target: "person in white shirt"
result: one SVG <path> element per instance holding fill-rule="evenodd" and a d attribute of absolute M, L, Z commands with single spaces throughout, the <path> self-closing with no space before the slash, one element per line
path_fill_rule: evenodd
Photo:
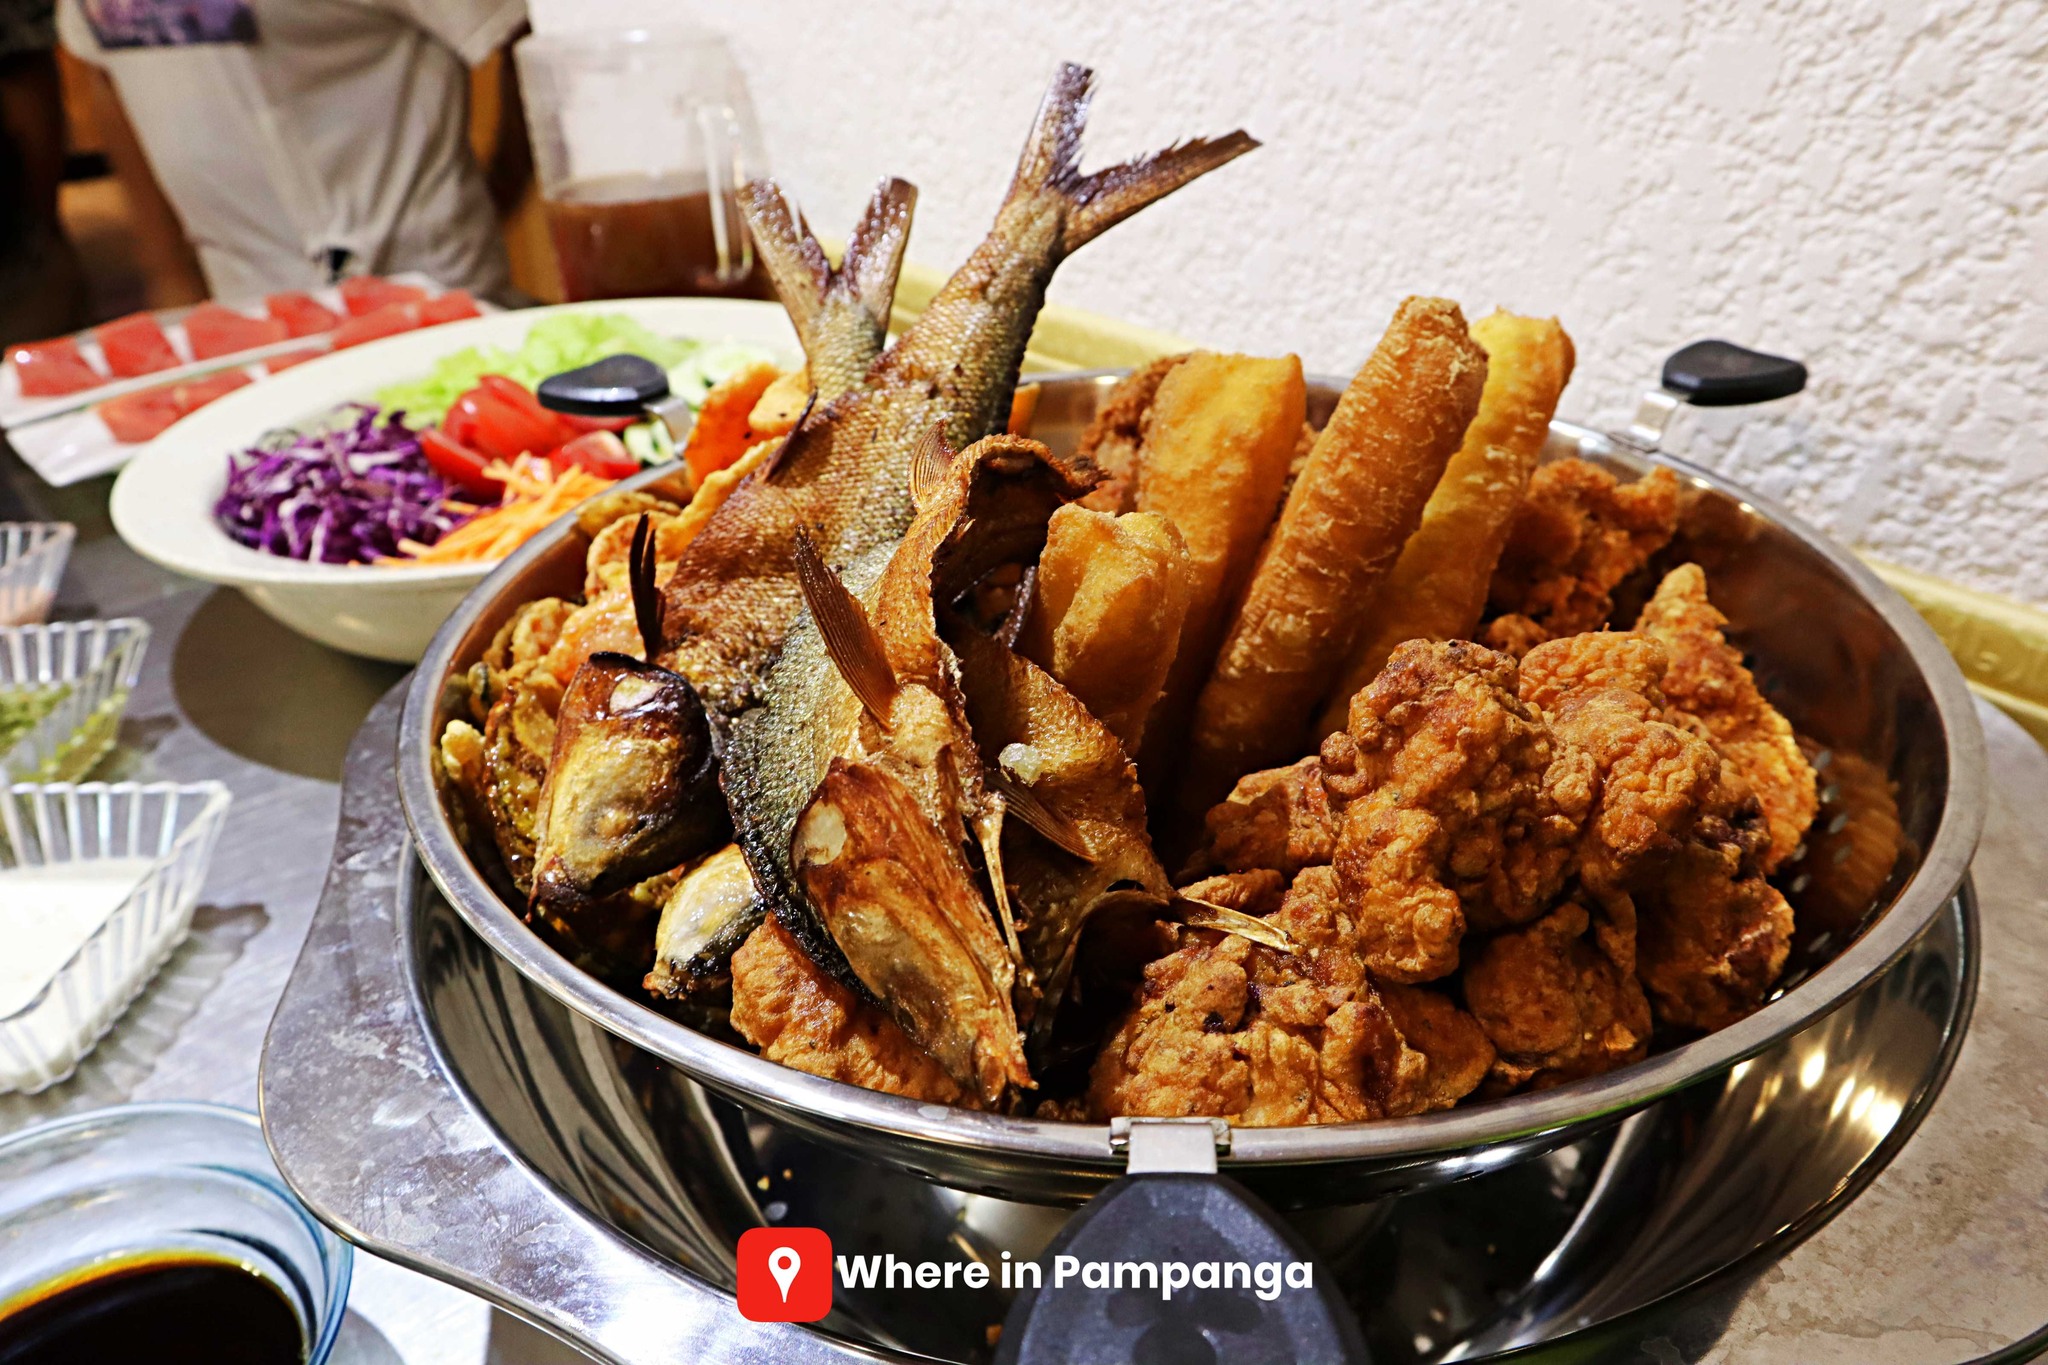
<path fill-rule="evenodd" d="M 59 0 L 56 29 L 65 50 L 105 72 L 154 175 L 197 255 L 212 296 L 243 303 L 271 292 L 315 287 L 349 275 L 421 271 L 448 286 L 503 298 L 509 279 L 492 190 L 507 207 L 525 163 L 524 129 L 501 130 L 499 145 L 518 169 L 493 186 L 471 152 L 468 137 L 468 73 L 525 31 L 525 0 Z M 508 122 L 517 122 L 516 86 L 507 80 Z"/>

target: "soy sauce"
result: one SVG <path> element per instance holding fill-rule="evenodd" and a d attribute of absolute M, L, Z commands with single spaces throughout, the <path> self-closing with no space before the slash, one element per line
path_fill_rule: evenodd
<path fill-rule="evenodd" d="M 0 1365 L 77 1365 L 81 1362 L 145 1362 L 149 1365 L 302 1365 L 308 1349 L 297 1312 L 275 1286 L 244 1266 L 224 1260 L 181 1252 L 143 1256 L 93 1267 L 52 1281 L 9 1305 L 0 1319 Z"/>

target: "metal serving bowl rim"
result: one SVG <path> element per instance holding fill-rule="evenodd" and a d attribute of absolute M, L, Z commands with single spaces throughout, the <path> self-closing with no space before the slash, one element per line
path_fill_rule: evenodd
<path fill-rule="evenodd" d="M 1987 802 L 1983 739 L 1966 682 L 1937 636 L 1909 605 L 1860 561 L 1778 504 L 1690 463 L 1661 453 L 1628 452 L 1739 502 L 1787 531 L 1846 578 L 1900 639 L 1928 688 L 1944 732 L 1948 788 L 1939 822 L 1920 865 L 1885 914 L 1828 964 L 1745 1020 L 1609 1073 L 1546 1090 L 1410 1118 L 1278 1128 L 1234 1127 L 1227 1165 L 1359 1162 L 1394 1164 L 1466 1156 L 1479 1168 L 1488 1149 L 1621 1114 L 1725 1070 L 1841 1006 L 1900 956 L 1961 884 L 1981 833 Z M 555 951 L 491 890 L 470 860 L 442 807 L 436 780 L 439 702 L 455 649 L 476 617 L 568 531 L 564 523 L 534 538 L 479 583 L 440 628 L 407 687 L 396 752 L 398 790 L 421 864 L 452 906 L 485 942 L 549 995 L 609 1032 L 743 1102 L 806 1115 L 827 1126 L 868 1129 L 1002 1161 L 1061 1162 L 1117 1168 L 1108 1125 L 1049 1121 L 976 1112 L 884 1094 L 787 1068 L 679 1023 L 602 984 Z M 1605 432 L 1559 420 L 1551 430 L 1578 443 L 1615 444 Z M 1093 371 L 1042 377 L 1042 382 L 1095 381 L 1122 371 Z M 666 471 L 650 470 L 628 483 L 650 482 Z"/>

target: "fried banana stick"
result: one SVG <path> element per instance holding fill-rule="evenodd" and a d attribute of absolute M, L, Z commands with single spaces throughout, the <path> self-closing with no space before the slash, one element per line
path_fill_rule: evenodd
<path fill-rule="evenodd" d="M 1157 793 L 1178 769 L 1179 751 L 1194 701 L 1214 657 L 1228 609 L 1252 567 L 1281 497 L 1306 414 L 1306 388 L 1299 359 L 1291 355 L 1276 359 L 1197 352 L 1167 370 L 1150 402 L 1137 478 L 1135 509 L 1165 516 L 1182 534 L 1189 561 L 1189 591 L 1185 622 L 1162 700 L 1154 710 L 1137 763 L 1142 781 Z"/>
<path fill-rule="evenodd" d="M 1487 353 L 1488 368 L 1479 410 L 1424 510 L 1421 522 L 1361 615 L 1366 628 L 1322 714 L 1318 732 L 1326 734 L 1345 728 L 1351 696 L 1376 676 L 1396 646 L 1410 639 L 1441 640 L 1472 637 L 1484 609 L 1492 572 L 1548 434 L 1549 424 L 1575 363 L 1572 341 L 1555 319 L 1536 319 L 1498 311 L 1472 325 L 1472 336 Z"/>
<path fill-rule="evenodd" d="M 1188 766 L 1179 789 L 1181 813 L 1201 812 L 1227 792 L 1239 774 L 1288 762 L 1303 752 L 1312 722 L 1352 647 L 1358 606 L 1393 565 L 1478 409 L 1488 362 L 1454 302 L 1415 296 L 1403 301 L 1373 354 L 1347 388 L 1296 481 L 1266 544 L 1196 708 Z"/>
<path fill-rule="evenodd" d="M 1190 592 L 1189 559 L 1181 534 L 1168 519 L 1153 513 L 1131 513 L 1117 517 L 1070 504 L 1054 512 L 1036 574 L 1036 597 L 1017 649 L 1070 690 L 1120 740 L 1127 755 L 1135 752 L 1180 640 Z"/>

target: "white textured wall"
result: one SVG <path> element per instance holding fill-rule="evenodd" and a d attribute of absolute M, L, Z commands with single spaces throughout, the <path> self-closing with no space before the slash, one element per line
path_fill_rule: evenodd
<path fill-rule="evenodd" d="M 822 231 L 841 236 L 876 176 L 902 173 L 923 190 L 911 254 L 934 265 L 956 262 L 987 227 L 1044 81 L 1058 58 L 1099 69 L 1092 165 L 1185 135 L 1244 125 L 1267 146 L 1115 230 L 1062 268 L 1053 297 L 1230 348 L 1299 352 L 1312 369 L 1347 372 L 1362 360 L 1400 295 L 1447 293 L 1474 315 L 1495 305 L 1560 316 L 1578 341 L 1579 365 L 1563 414 L 1616 423 L 1675 343 L 1713 334 L 1805 358 L 1814 376 L 1807 394 L 1766 409 L 1685 415 L 1672 442 L 1879 555 L 1972 584 L 2048 604 L 2048 4 L 2042 0 L 1653 2 L 1649 0 L 1385 0 L 1318 7 L 1239 0 L 859 3 L 855 0 L 532 0 L 538 29 L 597 28 L 688 16 L 728 33 L 749 76 L 776 168 Z"/>

